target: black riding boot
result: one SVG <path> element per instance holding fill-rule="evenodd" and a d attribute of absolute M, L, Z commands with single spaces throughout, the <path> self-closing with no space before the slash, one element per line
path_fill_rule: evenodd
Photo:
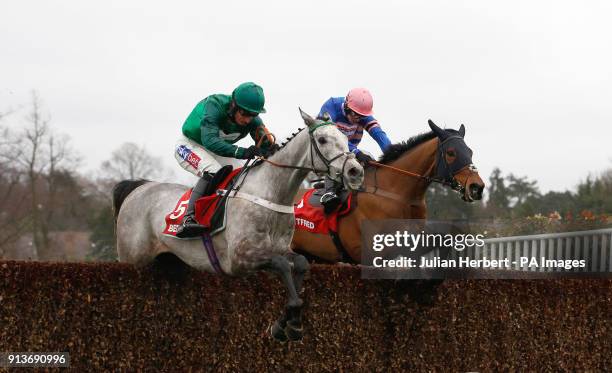
<path fill-rule="evenodd" d="M 214 174 L 204 173 L 193 188 L 188 204 L 186 212 L 182 220 L 182 225 L 177 230 L 176 237 L 183 238 L 202 236 L 206 228 L 198 223 L 195 218 L 195 202 L 200 198 L 204 196 L 212 179 Z"/>
<path fill-rule="evenodd" d="M 325 186 L 324 192 L 320 199 L 321 204 L 323 205 L 325 214 L 329 214 L 337 209 L 341 201 L 338 195 L 338 193 L 342 186 L 338 186 L 336 182 L 331 179 L 326 177 L 324 182 Z"/>

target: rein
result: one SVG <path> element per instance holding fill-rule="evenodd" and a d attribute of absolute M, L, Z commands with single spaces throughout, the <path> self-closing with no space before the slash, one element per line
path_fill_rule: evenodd
<path fill-rule="evenodd" d="M 389 169 L 393 171 L 407 176 L 416 177 L 424 180 L 429 183 L 434 182 L 449 187 L 454 190 L 461 193 L 465 193 L 465 187 L 458 182 L 454 177 L 455 176 L 449 173 L 448 178 L 452 181 L 447 181 L 447 180 L 427 175 L 423 175 L 416 173 L 408 171 L 395 167 L 377 162 L 373 161 L 369 161 L 368 163 L 376 167 Z M 461 138 L 458 136 L 451 136 L 439 143 L 437 148 L 436 153 L 439 153 L 439 151 L 445 143 L 454 138 Z M 430 175 L 435 167 L 436 163 L 435 163 L 428 172 Z M 441 154 L 440 159 L 441 157 L 445 163 L 446 159 Z M 472 165 L 468 165 L 465 167 L 473 167 Z"/>
<path fill-rule="evenodd" d="M 307 171 L 316 171 L 309 167 L 297 166 L 283 164 L 277 163 L 275 162 L 262 157 L 263 156 L 257 156 L 256 159 L 261 161 L 266 162 L 276 167 L 282 168 L 286 168 L 302 170 Z"/>
<path fill-rule="evenodd" d="M 428 176 L 424 176 L 417 173 L 409 172 L 411 171 L 406 171 L 396 167 L 391 166 L 374 161 L 367 162 L 371 165 L 378 167 L 385 168 L 395 171 L 395 172 L 409 176 L 417 177 L 429 182 L 434 180 Z"/>
<path fill-rule="evenodd" d="M 354 154 L 350 152 L 342 152 L 330 159 L 327 159 L 322 153 L 318 147 L 314 139 L 313 132 L 318 128 L 327 125 L 333 125 L 333 122 L 324 122 L 308 129 L 310 139 L 311 167 L 298 166 L 283 164 L 272 161 L 260 156 L 255 158 L 261 161 L 266 162 L 276 167 L 293 169 L 305 171 L 311 171 L 318 175 L 325 173 L 331 178 L 334 179 L 331 173 L 331 163 L 343 156 Z M 314 164 L 313 150 L 322 161 L 326 167 L 326 169 L 317 169 Z M 344 170 L 349 157 L 347 156 L 343 163 L 341 174 L 344 174 Z"/>
<path fill-rule="evenodd" d="M 398 173 L 409 176 L 420 178 L 428 182 L 434 182 L 450 187 L 455 190 L 457 190 L 457 185 L 460 185 L 456 182 L 449 182 L 441 179 L 435 178 L 429 177 L 431 176 L 422 175 L 391 166 L 377 162 L 373 161 L 369 161 L 369 164 L 375 166 L 375 167 L 386 168 Z M 464 188 L 460 188 L 462 189 L 457 191 L 460 191 Z"/>
<path fill-rule="evenodd" d="M 217 193 L 221 199 L 232 198 L 241 198 L 264 207 L 268 209 L 282 213 L 293 213 L 293 206 L 288 206 L 280 205 L 253 195 L 245 193 L 239 191 L 246 178 L 247 174 L 252 168 L 265 162 L 277 167 L 301 170 L 314 172 L 318 174 L 325 173 L 331 178 L 331 163 L 343 156 L 347 156 L 343 163 L 340 175 L 343 175 L 348 160 L 353 153 L 349 152 L 342 152 L 330 159 L 326 158 L 319 149 L 314 138 L 313 133 L 316 129 L 325 125 L 333 125 L 333 122 L 324 122 L 310 128 L 309 127 L 310 146 L 310 151 L 312 167 L 306 167 L 282 164 L 271 161 L 261 156 L 256 156 L 254 162 L 250 164 L 251 160 L 247 160 L 240 173 L 236 177 L 228 189 Z M 316 152 L 317 156 L 322 160 L 327 169 L 317 169 L 314 164 L 314 156 L 313 152 Z M 258 148 L 261 144 L 264 137 L 276 138 L 264 128 L 265 136 L 261 137 L 257 144 Z M 220 204 L 224 201 L 220 200 Z"/>
<path fill-rule="evenodd" d="M 257 141 L 256 147 L 260 148 L 262 144 L 264 139 L 267 139 L 270 144 L 274 144 L 276 143 L 276 139 L 275 135 L 270 132 L 265 126 L 262 127 L 264 134 L 264 135 L 259 137 L 261 138 Z"/>

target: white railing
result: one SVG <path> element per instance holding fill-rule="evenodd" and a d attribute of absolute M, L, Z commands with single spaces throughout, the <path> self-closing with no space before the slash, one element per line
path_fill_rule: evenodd
<path fill-rule="evenodd" d="M 525 270 L 543 272 L 566 271 L 560 268 L 552 268 L 520 267 L 519 257 L 530 257 L 552 259 L 584 259 L 586 266 L 578 270 L 582 272 L 612 272 L 612 228 L 595 230 L 531 235 L 484 239 L 484 248 L 467 249 L 462 251 L 451 250 L 451 258 L 468 256 L 473 259 L 481 259 L 485 257 L 492 259 L 500 259 L 509 258 L 511 262 L 516 262 L 510 269 L 517 270 Z M 577 272 L 574 268 L 571 272 Z"/>

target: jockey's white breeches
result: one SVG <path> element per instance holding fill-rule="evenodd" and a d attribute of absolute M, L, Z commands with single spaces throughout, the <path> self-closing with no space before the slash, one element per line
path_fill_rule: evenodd
<path fill-rule="evenodd" d="M 215 173 L 223 166 L 228 165 L 234 166 L 234 168 L 241 167 L 243 163 L 239 160 L 234 158 L 223 157 L 210 152 L 197 143 L 183 136 L 181 136 L 176 143 L 175 150 L 175 158 L 181 167 L 191 173 L 198 177 L 202 177 L 204 172 Z"/>

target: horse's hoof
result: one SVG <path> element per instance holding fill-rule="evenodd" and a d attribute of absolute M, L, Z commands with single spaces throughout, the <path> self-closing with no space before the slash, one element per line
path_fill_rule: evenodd
<path fill-rule="evenodd" d="M 271 333 L 274 339 L 275 339 L 280 342 L 287 342 L 288 338 L 286 332 L 280 325 L 278 321 L 273 324 L 273 325 L 271 329 Z"/>
<path fill-rule="evenodd" d="M 292 341 L 300 341 L 303 337 L 303 329 L 301 326 L 293 325 L 289 322 L 285 328 L 284 332 L 287 338 Z"/>

